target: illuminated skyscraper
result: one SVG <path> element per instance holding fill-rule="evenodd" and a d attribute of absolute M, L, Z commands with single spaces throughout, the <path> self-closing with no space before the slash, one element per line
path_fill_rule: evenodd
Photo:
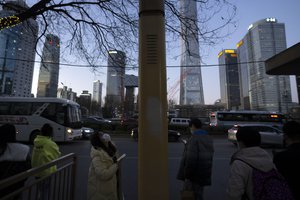
<path fill-rule="evenodd" d="M 27 23 L 22 23 L 13 27 L 7 28 L 0 31 L 0 56 L 1 54 L 0 63 L 0 96 L 7 96 L 30 97 L 31 93 L 34 65 L 35 55 L 35 46 L 37 38 L 38 28 L 37 22 L 33 19 L 30 19 L 25 22 Z M 16 14 L 24 11 L 29 8 L 23 0 L 12 1 L 8 0 L 0 12 L 0 18 Z"/>
<path fill-rule="evenodd" d="M 195 0 L 180 0 L 180 7 L 182 15 L 186 18 L 181 22 L 181 32 L 187 37 L 181 38 L 181 64 L 180 87 L 180 105 L 187 105 L 204 104 L 204 100 L 203 91 L 201 71 L 199 49 L 199 44 L 198 33 L 194 33 L 193 30 L 197 30 L 196 25 L 193 20 L 197 19 L 197 4 Z"/>
<path fill-rule="evenodd" d="M 239 75 L 236 50 L 234 49 L 225 49 L 227 50 L 223 50 L 218 54 L 219 64 L 220 64 L 219 69 L 220 85 L 221 97 L 221 101 L 224 105 L 225 103 L 225 108 L 229 110 L 235 110 L 239 109 L 240 103 L 240 96 L 239 79 Z"/>
<path fill-rule="evenodd" d="M 249 94 L 249 99 L 251 110 L 258 110 L 275 111 L 286 112 L 289 104 L 291 103 L 291 93 L 290 80 L 289 76 L 275 76 L 266 74 L 265 65 L 264 61 L 278 53 L 286 49 L 286 44 L 285 27 L 284 23 L 278 23 L 275 18 L 268 18 L 266 19 L 260 20 L 250 25 L 248 29 L 248 32 L 242 40 L 238 44 L 238 52 L 239 62 L 243 63 L 245 64 L 239 65 L 240 73 L 240 81 L 247 80 L 249 82 L 242 82 L 243 86 L 241 88 L 242 99 L 248 99 L 243 96 Z M 248 76 L 248 80 L 244 78 Z"/>
<path fill-rule="evenodd" d="M 51 34 L 47 34 L 42 54 L 42 59 L 40 67 L 39 78 L 38 82 L 37 97 L 57 97 L 58 82 L 59 72 L 59 66 L 60 46 L 59 44 L 60 42 L 58 37 Z"/>

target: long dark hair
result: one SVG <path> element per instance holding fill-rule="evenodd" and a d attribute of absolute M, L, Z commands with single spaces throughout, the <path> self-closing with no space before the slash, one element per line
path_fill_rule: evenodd
<path fill-rule="evenodd" d="M 0 127 L 0 155 L 4 154 L 5 150 L 6 152 L 7 144 L 10 143 L 16 142 L 16 129 L 14 125 L 10 124 L 5 124 Z"/>
<path fill-rule="evenodd" d="M 106 152 L 107 152 L 110 157 L 114 157 L 117 150 L 115 146 L 110 141 L 108 142 L 108 146 L 106 146 L 100 138 L 104 134 L 100 133 L 93 133 L 95 134 L 91 135 L 90 139 L 92 146 L 96 149 L 100 148 L 104 150 Z"/>

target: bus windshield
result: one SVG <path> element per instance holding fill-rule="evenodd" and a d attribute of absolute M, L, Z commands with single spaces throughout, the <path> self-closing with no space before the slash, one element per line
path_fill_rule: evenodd
<path fill-rule="evenodd" d="M 67 125 L 72 128 L 81 128 L 82 125 L 81 120 L 81 115 L 80 108 L 77 106 L 73 106 L 69 105 L 67 110 L 68 114 Z"/>

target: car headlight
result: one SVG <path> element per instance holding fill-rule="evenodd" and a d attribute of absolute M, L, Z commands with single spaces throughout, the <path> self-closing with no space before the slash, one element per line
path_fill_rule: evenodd
<path fill-rule="evenodd" d="M 67 132 L 70 136 L 72 133 L 72 129 L 67 129 Z"/>
<path fill-rule="evenodd" d="M 92 131 L 88 129 L 85 129 L 84 132 L 89 133 Z"/>
<path fill-rule="evenodd" d="M 178 136 L 182 135 L 178 132 L 177 135 Z"/>

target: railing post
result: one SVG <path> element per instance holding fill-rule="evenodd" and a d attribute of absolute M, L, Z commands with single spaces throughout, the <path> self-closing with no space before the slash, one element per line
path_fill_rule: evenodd
<path fill-rule="evenodd" d="M 75 179 L 76 175 L 77 161 L 77 157 L 75 154 L 73 158 L 73 163 L 74 163 L 72 167 L 72 171 L 71 175 L 72 173 L 71 177 L 72 175 L 71 181 L 72 179 L 71 184 L 71 192 L 70 199 L 72 200 L 74 199 L 75 187 L 76 182 L 75 184 L 76 177 Z"/>

